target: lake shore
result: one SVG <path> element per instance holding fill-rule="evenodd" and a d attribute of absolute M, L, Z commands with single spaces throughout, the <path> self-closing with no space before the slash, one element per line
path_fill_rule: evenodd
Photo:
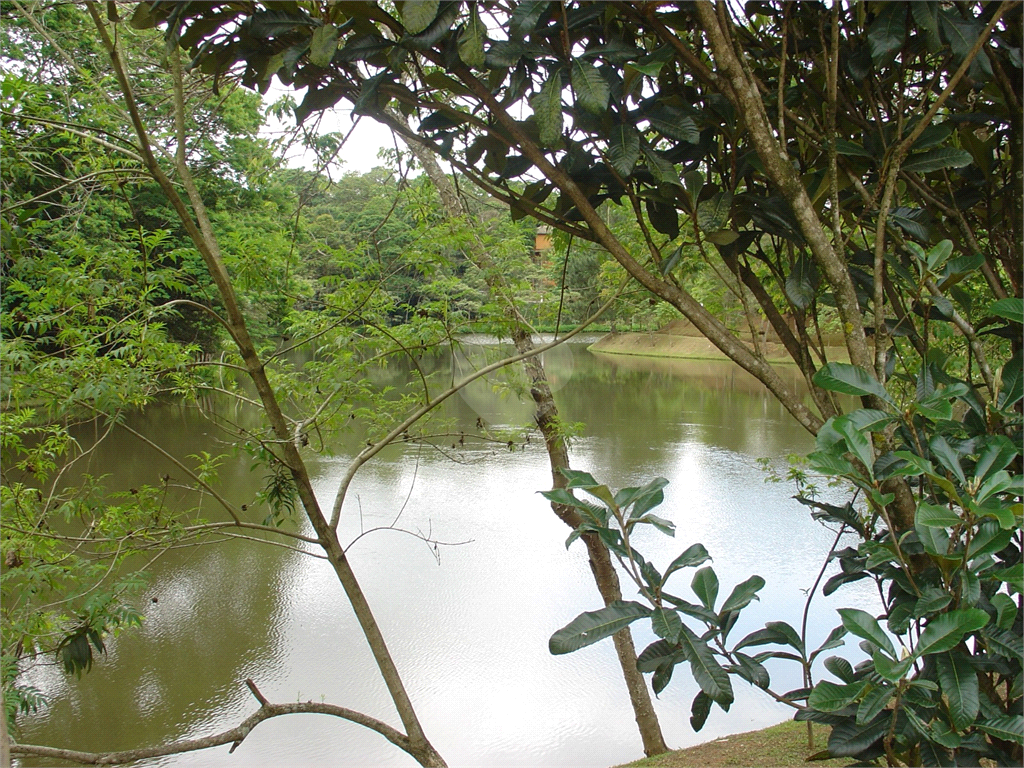
<path fill-rule="evenodd" d="M 764 768 L 787 768 L 806 765 L 810 754 L 825 749 L 830 728 L 818 725 L 814 726 L 815 748 L 809 751 L 807 741 L 807 724 L 790 720 L 764 729 L 721 737 L 711 741 L 632 762 L 617 768 L 741 768 L 745 766 L 760 766 Z M 845 766 L 851 764 L 851 759 L 846 758 L 815 761 L 814 766 Z"/>
<path fill-rule="evenodd" d="M 724 360 L 730 359 L 686 320 L 678 320 L 657 331 L 647 332 L 611 332 L 590 346 L 587 350 L 606 354 L 666 358 Z M 774 365 L 782 364 L 793 365 L 793 361 L 782 344 L 776 339 L 769 337 L 761 342 L 766 361 Z M 825 346 L 825 352 L 829 360 L 848 362 L 849 358 L 846 349 L 840 346 Z"/>

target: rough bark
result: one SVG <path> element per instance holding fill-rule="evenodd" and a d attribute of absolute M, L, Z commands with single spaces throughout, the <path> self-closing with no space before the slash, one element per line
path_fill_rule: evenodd
<path fill-rule="evenodd" d="M 612 636 L 643 743 L 645 753 L 649 756 L 668 751 L 644 678 L 636 668 L 637 655 L 630 630 L 626 628 Z M 558 428 L 558 412 L 539 356 L 532 356 L 523 361 L 531 383 L 531 395 L 536 405 L 535 418 L 546 445 L 554 487 L 562 487 L 567 482 L 559 470 L 570 467 L 566 443 Z M 588 552 L 590 566 L 605 606 L 622 598 L 618 576 L 608 550 L 596 535 L 589 534 L 582 537 Z M 437 190 L 447 216 L 454 218 L 467 216 L 467 212 L 452 183 L 438 165 L 432 152 L 411 138 L 406 142 Z M 512 338 L 518 352 L 524 354 L 533 350 L 534 346 L 529 327 L 514 304 L 509 304 L 508 314 L 513 323 Z M 552 504 L 552 509 L 561 520 L 574 529 L 583 522 L 576 510 L 564 505 Z M 471 257 L 475 264 L 491 273 L 492 262 L 482 247 L 476 247 Z M 408 126 L 403 116 L 396 112 L 389 112 L 390 117 L 408 130 Z M 489 289 L 497 295 L 500 291 L 494 277 L 486 277 Z"/>

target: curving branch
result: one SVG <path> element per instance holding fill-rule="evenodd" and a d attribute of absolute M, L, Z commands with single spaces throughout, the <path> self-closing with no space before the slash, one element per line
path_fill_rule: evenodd
<path fill-rule="evenodd" d="M 50 758 L 86 765 L 120 765 L 150 758 L 186 753 L 231 744 L 229 755 L 236 749 L 256 726 L 265 721 L 279 716 L 295 714 L 323 714 L 354 722 L 377 732 L 389 741 L 403 750 L 411 753 L 412 746 L 407 736 L 391 726 L 365 714 L 336 705 L 309 701 L 283 704 L 273 704 L 266 699 L 250 678 L 244 682 L 261 705 L 259 709 L 234 728 L 203 738 L 182 740 L 154 747 L 101 753 L 86 752 L 36 745 L 11 743 L 10 755 Z"/>

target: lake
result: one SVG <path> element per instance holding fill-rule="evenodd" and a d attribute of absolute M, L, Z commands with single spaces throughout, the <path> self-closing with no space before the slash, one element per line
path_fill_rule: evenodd
<path fill-rule="evenodd" d="M 537 492 L 552 486 L 543 442 L 536 437 L 520 449 L 469 441 L 461 452 L 411 445 L 390 447 L 358 472 L 344 509 L 342 541 L 391 523 L 453 545 L 435 547 L 402 532 L 378 531 L 359 538 L 348 552 L 428 735 L 450 766 L 572 766 L 603 768 L 643 756 L 640 740 L 610 639 L 564 657 L 548 654 L 547 638 L 581 612 L 601 606 L 581 542 L 564 547 L 568 531 Z M 251 677 L 270 701 L 322 700 L 399 723 L 337 579 L 327 563 L 288 549 L 239 540 L 170 553 L 154 564 L 152 583 L 143 595 L 144 627 L 110 640 L 108 655 L 78 681 L 52 666 L 35 671 L 31 679 L 52 698 L 47 712 L 21 720 L 20 741 L 91 751 L 124 749 L 210 734 L 233 726 L 259 707 L 243 683 Z M 791 484 L 765 484 L 760 456 L 783 468 L 787 454 L 811 451 L 814 442 L 760 384 L 731 363 L 600 356 L 573 342 L 544 355 L 563 420 L 586 425 L 571 447 L 572 464 L 616 488 L 666 476 L 665 502 L 656 512 L 677 524 L 674 540 L 652 530 L 636 535 L 639 550 L 661 567 L 689 545 L 701 541 L 712 555 L 723 595 L 755 572 L 768 583 L 731 633 L 736 640 L 770 620 L 784 619 L 799 628 L 805 597 L 835 536 L 794 500 Z M 376 734 L 351 723 L 319 715 L 296 715 L 263 722 L 229 758 L 227 746 L 142 763 L 155 766 L 413 766 L 415 761 Z M 731 712 L 714 709 L 701 733 L 689 726 L 690 703 L 698 689 L 683 664 L 655 704 L 669 747 L 677 748 L 782 721 L 791 713 L 739 679 Z M 194 410 L 166 404 L 131 422 L 176 455 L 223 452 L 211 423 Z M 127 434 L 117 434 L 96 453 L 93 471 L 112 472 L 111 486 L 154 483 L 174 468 Z M 466 432 L 475 432 L 478 418 L 493 427 L 531 422 L 532 408 L 480 381 L 444 407 Z M 836 607 L 875 609 L 878 600 L 861 582 L 814 602 L 810 634 L 815 647 L 838 622 Z M 329 510 L 341 474 L 359 443 L 354 435 L 338 445 L 338 455 L 311 463 L 320 500 Z M 228 460 L 221 473 L 226 496 L 239 501 L 250 499 L 261 483 L 244 456 Z M 800 686 L 799 669 L 786 663 L 770 668 L 778 692 Z M 692 599 L 689 570 L 673 576 L 673 592 Z M 455 368 L 473 363 L 487 345 L 456 355 Z M 638 622 L 633 629 L 638 651 L 655 638 Z M 799 387 L 797 370 L 781 369 Z M 624 582 L 625 600 L 636 593 Z"/>

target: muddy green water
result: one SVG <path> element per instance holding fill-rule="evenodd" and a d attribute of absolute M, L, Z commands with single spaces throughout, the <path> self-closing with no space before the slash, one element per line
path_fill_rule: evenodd
<path fill-rule="evenodd" d="M 549 634 L 600 602 L 580 543 L 565 551 L 567 532 L 537 492 L 551 487 L 546 455 L 536 437 L 522 452 L 476 444 L 453 460 L 432 449 L 412 446 L 391 448 L 359 472 L 345 508 L 342 539 L 353 540 L 363 531 L 391 523 L 401 510 L 400 526 L 460 545 L 434 548 L 400 532 L 382 531 L 361 537 L 349 552 L 429 737 L 453 768 L 464 766 L 609 766 L 642 756 L 640 741 L 610 640 L 561 658 L 547 653 Z M 271 701 L 324 700 L 399 723 L 340 587 L 326 563 L 283 548 L 236 541 L 170 554 L 155 566 L 153 582 L 143 597 L 144 627 L 110 641 L 110 654 L 80 681 L 51 666 L 35 670 L 31 679 L 52 698 L 48 711 L 21 721 L 21 741 L 103 752 L 210 734 L 233 726 L 258 707 L 243 683 L 251 677 Z M 564 420 L 586 424 L 572 451 L 572 462 L 615 487 L 642 483 L 659 474 L 671 480 L 659 513 L 677 523 L 674 540 L 652 531 L 640 534 L 640 547 L 661 566 L 694 541 L 706 544 L 722 584 L 722 594 L 754 572 L 768 584 L 732 633 L 737 638 L 775 618 L 799 625 L 803 601 L 833 537 L 791 498 L 793 487 L 765 484 L 756 458 L 770 457 L 781 466 L 787 454 L 809 451 L 813 442 L 760 385 L 730 363 L 597 356 L 575 343 L 548 353 L 545 360 Z M 263 722 L 230 757 L 226 747 L 151 761 L 145 765 L 204 766 L 413 766 L 413 760 L 369 730 L 325 716 L 300 715 Z M 728 714 L 715 709 L 701 734 L 692 733 L 687 718 L 696 687 L 683 666 L 656 705 L 669 746 L 679 747 L 781 721 L 789 713 L 741 681 L 736 684 L 737 700 Z M 177 455 L 222 451 L 211 423 L 192 410 L 165 405 L 133 423 Z M 110 472 L 113 486 L 152 482 L 169 469 L 156 454 L 126 435 L 116 435 L 102 447 L 92 471 Z M 529 423 L 531 408 L 481 382 L 447 404 L 446 413 L 472 432 L 479 417 L 490 425 Z M 870 593 L 853 587 L 815 603 L 811 641 L 822 640 L 834 624 L 835 607 L 873 605 Z M 317 491 L 328 508 L 355 438 L 334 457 L 313 462 Z M 226 496 L 250 500 L 260 482 L 242 457 L 226 463 L 222 473 Z M 798 671 L 783 666 L 771 669 L 778 691 L 798 687 Z M 653 639 L 648 629 L 634 625 L 638 649 Z M 689 595 L 689 573 L 676 576 L 676 591 Z M 483 352 L 468 350 L 454 362 L 464 367 Z"/>

